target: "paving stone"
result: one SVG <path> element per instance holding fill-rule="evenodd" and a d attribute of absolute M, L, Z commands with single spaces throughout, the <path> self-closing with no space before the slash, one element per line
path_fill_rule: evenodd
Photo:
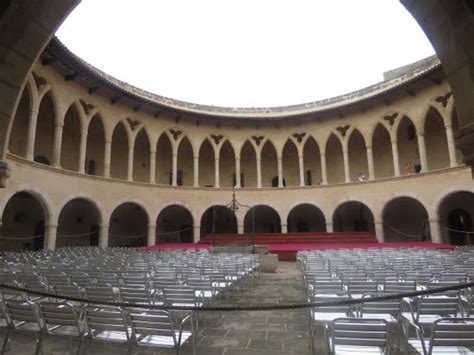
<path fill-rule="evenodd" d="M 277 340 L 252 339 L 251 339 L 249 344 L 247 348 L 249 349 L 264 350 L 283 350 L 283 345 L 281 341 Z"/>

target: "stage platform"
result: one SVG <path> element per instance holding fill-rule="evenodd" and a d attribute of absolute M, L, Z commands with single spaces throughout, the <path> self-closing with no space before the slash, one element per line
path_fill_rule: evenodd
<path fill-rule="evenodd" d="M 417 248 L 454 249 L 455 245 L 426 242 L 400 242 L 396 243 L 356 242 L 350 243 L 345 242 L 341 243 L 275 243 L 267 244 L 269 249 L 269 253 L 276 254 L 278 255 L 280 261 L 296 261 L 296 252 L 304 250 L 315 250 L 338 249 L 352 249 L 383 248 Z M 148 251 L 157 251 L 179 249 L 189 250 L 206 249 L 212 246 L 211 244 L 203 243 L 173 243 L 171 244 L 159 244 L 144 248 Z"/>

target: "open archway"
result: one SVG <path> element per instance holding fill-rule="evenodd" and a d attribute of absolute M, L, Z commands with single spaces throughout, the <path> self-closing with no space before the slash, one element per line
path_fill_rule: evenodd
<path fill-rule="evenodd" d="M 56 122 L 56 110 L 50 93 L 47 93 L 41 101 L 39 108 L 36 126 L 36 130 L 34 152 L 34 161 L 41 163 L 48 165 L 51 165 L 53 161 L 53 150 Z"/>
<path fill-rule="evenodd" d="M 458 245 L 470 245 L 474 243 L 474 193 L 466 191 L 459 191 L 450 194 L 443 199 L 439 206 L 438 212 L 441 235 L 443 242 Z"/>
<path fill-rule="evenodd" d="M 127 179 L 128 167 L 128 161 L 129 141 L 127 131 L 122 121 L 116 125 L 112 138 L 111 159 L 110 167 L 110 171 L 111 177 L 119 179 Z"/>
<path fill-rule="evenodd" d="M 316 141 L 313 137 L 309 137 L 305 143 L 303 151 L 304 160 L 304 164 L 305 172 L 304 170 L 305 182 L 305 186 L 318 185 L 322 185 L 321 161 L 320 150 L 318 145 Z"/>
<path fill-rule="evenodd" d="M 146 246 L 148 226 L 148 218 L 147 214 L 143 208 L 135 203 L 128 202 L 122 204 L 115 208 L 110 218 L 109 229 L 109 246 L 118 246 L 137 247 Z"/>
<path fill-rule="evenodd" d="M 167 135 L 164 132 L 160 137 L 157 143 L 156 156 L 156 183 L 163 185 L 172 185 L 172 147 L 171 142 Z"/>
<path fill-rule="evenodd" d="M 429 170 L 433 170 L 450 167 L 449 157 L 449 153 L 446 132 L 443 119 L 437 110 L 432 107 L 431 106 L 426 118 L 424 130 L 425 144 L 426 144 L 427 160 Z"/>
<path fill-rule="evenodd" d="M 192 147 L 188 138 L 184 137 L 180 142 L 178 147 L 177 172 L 177 186 L 192 186 L 194 178 L 193 163 L 193 156 L 194 156 Z"/>
<path fill-rule="evenodd" d="M 276 150 L 273 144 L 270 140 L 267 140 L 264 145 L 261 151 L 261 169 L 262 183 L 262 187 L 277 187 L 273 184 L 274 178 L 278 176 L 278 170 L 277 155 Z"/>
<path fill-rule="evenodd" d="M 86 162 L 85 173 L 91 175 L 104 175 L 104 161 L 105 139 L 105 134 L 103 122 L 100 116 L 96 113 L 89 123 L 88 130 L 87 138 L 86 155 Z"/>
<path fill-rule="evenodd" d="M 27 152 L 26 151 L 27 146 L 26 144 L 28 137 L 29 122 L 29 118 L 31 106 L 28 89 L 28 86 L 26 86 L 22 94 L 14 119 L 10 136 L 9 145 L 9 151 L 14 154 L 21 156 L 26 157 Z"/>
<path fill-rule="evenodd" d="M 373 133 L 372 140 L 372 146 L 374 162 L 374 168 L 375 178 L 382 178 L 391 177 L 395 175 L 394 171 L 393 156 L 391 140 L 390 135 L 387 129 L 383 125 L 379 123 L 376 127 Z"/>
<path fill-rule="evenodd" d="M 257 233 L 281 233 L 281 220 L 279 215 L 277 211 L 270 206 L 262 205 L 258 205 L 251 208 L 246 214 L 244 218 L 244 233 L 248 234 Z"/>
<path fill-rule="evenodd" d="M 35 196 L 27 192 L 18 192 L 11 197 L 5 206 L 2 217 L 2 224 L 0 227 L 0 235 L 9 239 L 0 239 L 0 249 L 4 251 L 38 250 L 43 249 L 45 237 L 45 226 L 46 212 L 41 203 Z"/>
<path fill-rule="evenodd" d="M 288 229 L 288 233 L 295 232 L 326 232 L 326 223 L 324 215 L 321 210 L 317 207 L 311 204 L 301 204 L 294 207 L 290 212 L 287 219 Z"/>
<path fill-rule="evenodd" d="M 350 175 L 351 181 L 358 181 L 359 176 L 360 174 L 368 178 L 369 175 L 367 159 L 366 146 L 364 138 L 359 130 L 355 129 L 351 134 L 349 138 L 348 147 L 348 151 L 350 171 Z"/>
<path fill-rule="evenodd" d="M 141 182 L 150 182 L 150 145 L 148 136 L 145 129 L 141 129 L 135 138 L 133 165 L 134 163 L 133 172 L 133 180 Z"/>
<path fill-rule="evenodd" d="M 60 165 L 64 169 L 72 171 L 78 171 L 79 167 L 79 159 L 81 140 L 81 132 L 82 128 L 79 113 L 76 104 L 72 104 L 67 111 L 65 116 L 62 137 Z"/>
<path fill-rule="evenodd" d="M 213 147 L 208 138 L 202 142 L 199 152 L 199 175 L 200 185 L 206 187 L 214 187 L 215 181 L 215 155 Z"/>
<path fill-rule="evenodd" d="M 344 161 L 343 155 L 342 146 L 340 141 L 335 134 L 331 134 L 327 142 L 326 147 L 327 176 L 328 183 L 343 183 L 345 180 Z"/>
<path fill-rule="evenodd" d="M 200 229 L 201 238 L 209 234 L 237 234 L 238 231 L 237 226 L 237 220 L 235 214 L 231 210 L 224 206 L 220 205 L 216 205 L 208 208 L 203 214 L 201 220 L 201 231 Z"/>
<path fill-rule="evenodd" d="M 299 186 L 300 184 L 299 160 L 297 148 L 294 142 L 290 138 L 285 143 L 282 154 L 282 159 L 283 175 L 287 186 Z"/>
<path fill-rule="evenodd" d="M 254 148 L 252 144 L 247 140 L 242 147 L 240 155 L 241 175 L 241 187 L 257 187 L 256 157 L 256 153 Z"/>
<path fill-rule="evenodd" d="M 220 187 L 231 187 L 235 186 L 235 158 L 234 149 L 227 139 L 223 144 L 220 151 L 219 158 L 219 163 Z"/>
<path fill-rule="evenodd" d="M 70 201 L 64 205 L 60 213 L 58 221 L 56 247 L 71 246 L 99 246 L 99 227 L 101 219 L 100 213 L 93 203 L 83 198 L 77 198 Z"/>
<path fill-rule="evenodd" d="M 398 197 L 388 202 L 383 209 L 383 214 L 384 236 L 386 242 L 414 241 L 427 240 L 429 239 L 429 231 L 428 214 L 424 206 L 417 200 L 411 197 Z"/>
<path fill-rule="evenodd" d="M 353 232 L 366 231 L 370 233 L 375 233 L 374 222 L 374 218 L 370 209 L 364 204 L 358 201 L 349 201 L 343 203 L 336 208 L 333 215 L 333 227 L 335 232 Z"/>
<path fill-rule="evenodd" d="M 421 173 L 421 164 L 418 145 L 418 141 L 416 128 L 411 119 L 404 115 L 398 127 L 397 136 L 397 143 L 399 158 L 399 162 L 400 170 L 402 174 L 406 174 L 408 172 L 403 167 L 410 166 L 411 173 Z"/>
<path fill-rule="evenodd" d="M 188 209 L 179 205 L 172 205 L 163 209 L 158 216 L 156 222 L 156 243 L 193 243 L 193 217 Z"/>

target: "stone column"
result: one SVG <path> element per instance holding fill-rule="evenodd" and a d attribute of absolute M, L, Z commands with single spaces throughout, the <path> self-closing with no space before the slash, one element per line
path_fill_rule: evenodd
<path fill-rule="evenodd" d="M 331 222 L 326 222 L 326 232 L 328 233 L 332 233 L 334 232 L 333 227 L 333 223 Z"/>
<path fill-rule="evenodd" d="M 455 167 L 458 165 L 457 163 L 455 147 L 453 132 L 451 124 L 446 124 L 448 125 L 445 125 L 447 139 L 448 149 L 449 153 L 450 167 Z"/>
<path fill-rule="evenodd" d="M 287 224 L 283 224 L 282 222 L 281 227 L 281 233 L 285 234 L 288 233 Z"/>
<path fill-rule="evenodd" d="M 147 244 L 147 246 L 152 246 L 156 244 L 156 225 L 148 225 Z"/>
<path fill-rule="evenodd" d="M 56 167 L 60 167 L 61 149 L 62 141 L 63 125 L 56 125 L 55 130 L 54 142 L 53 151 L 53 166 Z"/>
<path fill-rule="evenodd" d="M 149 182 L 152 184 L 156 184 L 156 150 L 150 150 L 150 162 L 149 167 L 150 165 L 149 178 Z"/>
<path fill-rule="evenodd" d="M 200 241 L 200 225 L 194 225 L 193 228 L 193 239 L 194 243 L 196 243 Z"/>
<path fill-rule="evenodd" d="M 399 158 L 397 140 L 395 139 L 391 141 L 392 147 L 393 162 L 394 168 L 394 175 L 397 177 L 401 176 L 400 175 L 400 171 Z"/>
<path fill-rule="evenodd" d="M 300 186 L 305 186 L 304 166 L 304 159 L 303 154 L 299 154 L 298 156 L 299 166 L 300 182 Z"/>
<path fill-rule="evenodd" d="M 219 161 L 219 156 L 215 156 L 215 179 L 214 186 L 215 188 L 219 188 L 220 186 Z"/>
<path fill-rule="evenodd" d="M 343 152 L 344 167 L 345 177 L 345 182 L 348 183 L 351 181 L 350 176 L 349 158 L 348 153 L 348 149 L 344 147 Z"/>
<path fill-rule="evenodd" d="M 237 225 L 238 229 L 238 234 L 244 234 L 244 226 L 243 224 L 239 224 Z"/>
<path fill-rule="evenodd" d="M 194 156 L 193 159 L 193 186 L 195 187 L 199 187 L 199 156 Z"/>
<path fill-rule="evenodd" d="M 235 187 L 237 188 L 241 188 L 241 171 L 240 160 L 240 156 L 236 156 L 235 159 L 235 169 L 236 179 Z"/>
<path fill-rule="evenodd" d="M 282 156 L 278 156 L 277 158 L 277 162 L 278 180 L 278 187 L 280 188 L 284 187 L 283 180 L 283 167 Z"/>
<path fill-rule="evenodd" d="M 109 226 L 107 225 L 102 225 L 100 226 L 99 235 L 99 247 L 104 248 L 108 247 L 109 233 Z"/>
<path fill-rule="evenodd" d="M 374 162 L 372 146 L 366 146 L 367 156 L 368 167 L 369 173 L 369 180 L 374 180 L 375 178 Z"/>
<path fill-rule="evenodd" d="M 172 186 L 177 186 L 177 161 L 178 157 L 177 150 L 176 152 L 174 147 L 173 149 L 172 158 Z"/>
<path fill-rule="evenodd" d="M 327 175 L 327 167 L 326 158 L 326 154 L 321 152 L 320 154 L 321 162 L 322 181 L 323 186 L 328 184 Z"/>
<path fill-rule="evenodd" d="M 105 140 L 104 159 L 104 177 L 110 178 L 111 155 L 112 141 L 111 139 L 107 139 Z"/>
<path fill-rule="evenodd" d="M 428 172 L 429 169 L 427 160 L 426 149 L 425 141 L 424 137 L 424 133 L 419 133 L 417 134 L 419 150 L 421 167 L 421 172 L 423 173 Z"/>
<path fill-rule="evenodd" d="M 438 219 L 429 219 L 430 228 L 431 240 L 434 243 L 442 243 L 442 240 L 440 232 L 439 221 Z"/>
<path fill-rule="evenodd" d="M 81 134 L 80 142 L 80 146 L 79 163 L 78 172 L 83 174 L 85 173 L 86 157 L 87 140 L 88 132 L 86 131 L 82 131 Z"/>
<path fill-rule="evenodd" d="M 375 232 L 378 243 L 384 243 L 385 239 L 384 238 L 384 226 L 382 221 L 374 221 L 375 228 Z"/>
<path fill-rule="evenodd" d="M 257 171 L 257 188 L 261 188 L 262 186 L 261 166 L 261 159 L 259 155 L 256 159 Z"/>
<path fill-rule="evenodd" d="M 127 176 L 127 180 L 129 181 L 133 181 L 133 172 L 134 164 L 133 166 L 134 160 L 134 144 L 130 144 L 129 146 L 128 153 L 128 161 Z"/>
<path fill-rule="evenodd" d="M 45 230 L 44 249 L 47 250 L 55 250 L 56 245 L 57 231 L 57 225 L 53 225 L 51 224 L 45 226 Z"/>
<path fill-rule="evenodd" d="M 30 112 L 29 116 L 28 129 L 27 138 L 26 157 L 28 160 L 33 161 L 34 159 L 34 151 L 35 141 L 37 122 L 38 113 L 38 109 L 31 109 Z"/>

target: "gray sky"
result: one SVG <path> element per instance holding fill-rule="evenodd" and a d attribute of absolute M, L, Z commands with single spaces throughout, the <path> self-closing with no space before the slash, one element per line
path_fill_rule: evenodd
<path fill-rule="evenodd" d="M 397 0 L 128 0 L 83 0 L 58 31 L 57 35 L 70 50 L 101 70 L 131 84 L 160 95 L 201 104 L 248 107 L 263 106 L 278 106 L 308 102 L 340 95 L 381 81 L 383 72 L 431 55 L 434 51 L 417 23 Z"/>

